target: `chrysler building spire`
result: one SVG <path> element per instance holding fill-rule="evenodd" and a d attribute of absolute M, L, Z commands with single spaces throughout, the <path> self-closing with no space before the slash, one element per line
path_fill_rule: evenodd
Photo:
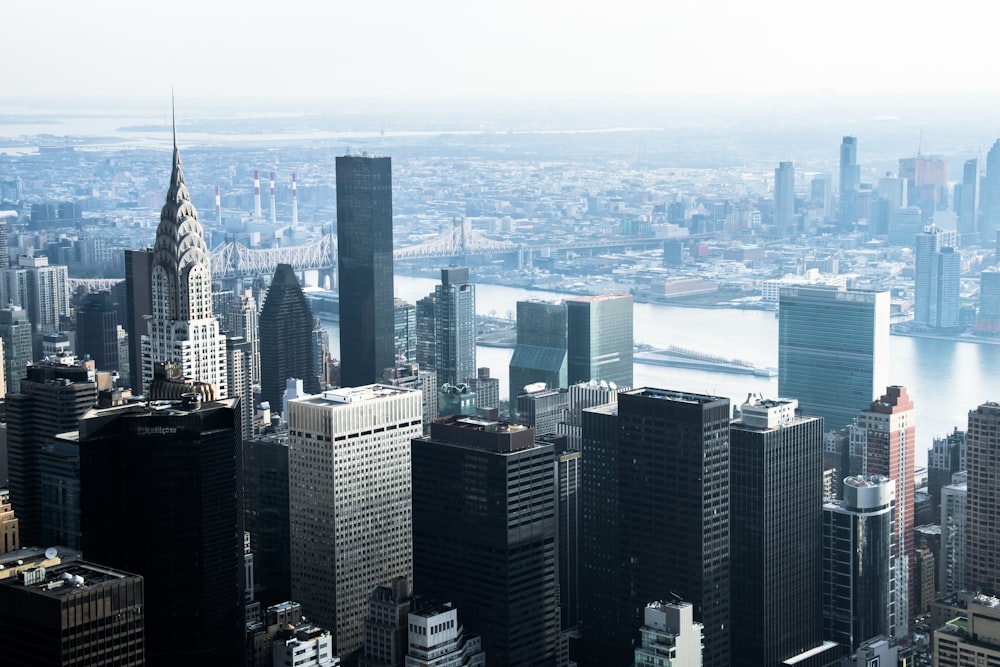
<path fill-rule="evenodd" d="M 148 335 L 143 337 L 143 392 L 148 391 L 156 363 L 177 362 L 184 376 L 216 385 L 220 399 L 227 396 L 225 351 L 225 340 L 219 331 L 219 325 L 212 312 L 211 277 L 208 248 L 185 182 L 176 137 L 176 118 L 174 114 L 173 127 L 173 161 L 169 186 L 157 229 L 153 255 L 152 278 L 152 299 L 153 311 L 149 321 Z"/>

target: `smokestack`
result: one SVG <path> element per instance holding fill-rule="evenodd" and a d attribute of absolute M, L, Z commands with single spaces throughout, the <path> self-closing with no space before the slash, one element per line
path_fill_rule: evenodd
<path fill-rule="evenodd" d="M 298 227 L 298 214 L 297 191 L 296 174 L 292 173 L 292 227 Z"/>
<path fill-rule="evenodd" d="M 254 195 L 255 199 L 254 222 L 258 223 L 261 222 L 262 217 L 259 172 L 255 170 L 254 179 Z"/>
<path fill-rule="evenodd" d="M 270 221 L 272 225 L 276 225 L 276 211 L 275 188 L 275 175 L 273 171 L 270 174 Z"/>
<path fill-rule="evenodd" d="M 221 215 L 221 197 L 220 188 L 217 184 L 215 187 L 215 200 L 216 222 L 221 224 L 222 220 Z"/>

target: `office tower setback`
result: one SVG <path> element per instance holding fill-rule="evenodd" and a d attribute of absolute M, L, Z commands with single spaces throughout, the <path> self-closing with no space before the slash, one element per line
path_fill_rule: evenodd
<path fill-rule="evenodd" d="M 860 187 L 860 168 L 857 162 L 857 137 L 845 136 L 840 147 L 839 202 L 839 221 L 841 230 L 851 230 L 857 221 L 857 200 Z"/>
<path fill-rule="evenodd" d="M 70 665 L 96 665 L 141 666 L 146 664 L 144 647 L 146 610 L 141 577 L 104 566 L 73 559 L 53 566 L 29 569 L 0 581 L 0 644 L 5 664 L 39 667 L 64 667 Z"/>
<path fill-rule="evenodd" d="M 980 204 L 982 213 L 980 224 L 980 241 L 985 244 L 993 243 L 1000 228 L 1000 139 L 997 139 L 987 154 L 985 178 L 983 178 Z"/>
<path fill-rule="evenodd" d="M 996 518 L 1000 513 L 1000 463 L 997 459 L 997 452 L 1000 447 L 1000 404 L 987 401 L 968 413 L 967 474 L 966 573 L 966 590 L 977 591 L 990 595 L 1000 594 L 1000 551 L 996 547 Z"/>
<path fill-rule="evenodd" d="M 341 375 L 341 386 L 351 387 L 371 384 L 381 378 L 384 369 L 395 366 L 394 335 L 393 256 L 391 160 L 387 158 L 348 155 L 336 157 L 336 173 Z"/>
<path fill-rule="evenodd" d="M 302 379 L 305 393 L 314 394 L 320 392 L 319 377 L 316 365 L 315 341 L 313 335 L 313 313 L 289 264 L 278 264 L 259 317 L 261 354 L 261 400 L 269 402 L 273 411 L 281 411 L 286 380 L 290 378 Z"/>
<path fill-rule="evenodd" d="M 380 385 L 326 391 L 322 394 L 288 401 L 289 447 L 289 507 L 292 598 L 300 602 L 309 618 L 334 632 L 335 652 L 349 665 L 354 662 L 363 646 L 364 619 L 372 590 L 399 577 L 413 578 L 410 440 L 422 434 L 420 392 Z"/>
<path fill-rule="evenodd" d="M 893 638 L 896 629 L 894 524 L 895 498 L 895 481 L 879 476 L 846 478 L 843 483 L 844 501 L 827 501 L 823 507 L 823 618 L 825 638 L 856 650 L 862 642 L 880 635 Z"/>
<path fill-rule="evenodd" d="M 729 399 L 669 390 L 643 388 L 618 394 L 617 430 L 609 432 L 611 413 L 599 408 L 583 411 L 583 524 L 581 593 L 585 665 L 623 664 L 632 658 L 632 636 L 642 623 L 642 611 L 648 602 L 674 595 L 693 604 L 695 617 L 705 626 L 704 665 L 728 665 L 730 661 L 730 409 Z M 671 548 L 663 549 L 665 535 L 669 535 Z"/>
<path fill-rule="evenodd" d="M 979 176 L 977 159 L 969 159 L 964 162 L 962 181 L 955 185 L 954 202 L 954 209 L 957 215 L 956 229 L 960 245 L 968 245 L 976 242 L 978 238 L 978 208 L 979 201 L 978 194 Z"/>
<path fill-rule="evenodd" d="M 79 419 L 96 404 L 97 386 L 92 364 L 46 361 L 28 366 L 18 392 L 9 392 L 6 399 L 7 419 L 7 438 L 11 500 L 13 508 L 20 521 L 21 543 L 27 545 L 41 545 L 44 532 L 44 520 L 40 460 L 42 450 L 57 433 L 76 430 Z"/>
<path fill-rule="evenodd" d="M 151 269 L 152 313 L 148 320 L 148 330 L 142 341 L 142 368 L 143 392 L 148 393 L 157 365 L 172 362 L 179 364 L 182 376 L 215 385 L 220 398 L 227 397 L 225 337 L 221 334 L 218 320 L 213 316 L 209 254 L 203 231 L 185 183 L 174 132 L 173 161 L 170 184 L 157 228 Z"/>
<path fill-rule="evenodd" d="M 823 417 L 826 430 L 838 430 L 851 423 L 859 410 L 870 404 L 873 399 L 888 383 L 889 345 L 889 293 L 824 286 L 781 287 L 779 313 L 779 364 L 778 395 L 797 399 L 804 415 Z"/>
<path fill-rule="evenodd" d="M 956 241 L 954 232 L 946 232 L 933 226 L 929 226 L 916 236 L 915 271 L 915 290 L 914 323 L 925 327 L 942 328 L 955 328 L 959 323 L 961 257 L 955 250 Z"/>
<path fill-rule="evenodd" d="M 81 357 L 88 356 L 94 360 L 96 368 L 103 371 L 120 371 L 119 359 L 118 322 L 117 306 L 110 292 L 98 292 L 86 295 L 76 313 L 77 323 L 76 354 Z"/>
<path fill-rule="evenodd" d="M 80 420 L 81 488 L 83 552 L 88 559 L 140 574 L 145 579 L 146 649 L 147 665 L 233 665 L 245 662 L 243 457 L 238 399 L 213 400 L 214 386 L 157 380 L 152 388 L 165 396 L 171 386 L 185 395 L 183 401 L 161 401 L 95 410 Z"/>
<path fill-rule="evenodd" d="M 383 384 L 393 386 L 420 390 L 422 395 L 422 409 L 424 432 L 428 432 L 432 420 L 437 418 L 439 414 L 439 401 L 438 388 L 436 382 L 436 373 L 421 369 L 417 363 L 400 363 L 393 369 L 387 369 L 383 376 Z"/>
<path fill-rule="evenodd" d="M 820 646 L 823 641 L 821 584 L 822 578 L 822 501 L 823 422 L 820 418 L 796 416 L 796 400 L 754 400 L 741 405 L 739 419 L 730 426 L 730 489 L 732 666 L 776 665 Z"/>
<path fill-rule="evenodd" d="M 913 603 L 915 595 L 915 573 L 913 533 L 914 524 L 915 410 L 904 386 L 889 386 L 883 395 L 871 403 L 869 409 L 860 412 L 857 424 L 851 429 L 860 429 L 864 435 L 863 474 L 884 476 L 893 480 L 896 486 L 894 523 L 895 527 L 896 580 L 897 636 L 906 636 L 909 621 L 915 614 Z"/>
<path fill-rule="evenodd" d="M 566 300 L 567 316 L 567 377 L 569 385 L 592 380 L 602 380 L 621 386 L 633 386 L 633 297 L 629 295 L 603 295 L 570 298 Z"/>
<path fill-rule="evenodd" d="M 552 444 L 536 443 L 533 428 L 476 418 L 455 417 L 439 419 L 432 424 L 430 436 L 413 440 L 413 536 L 415 588 L 423 594 L 455 602 L 471 630 L 482 632 L 484 649 L 490 664 L 516 666 L 555 666 L 560 638 L 556 568 L 555 484 L 553 478 L 554 453 Z"/>
<path fill-rule="evenodd" d="M 405 667 L 437 667 L 447 665 L 460 665 L 464 667 L 486 667 L 486 655 L 482 650 L 482 641 L 478 635 L 466 635 L 463 627 L 458 620 L 457 610 L 450 603 L 438 604 L 428 602 L 420 606 L 408 615 L 407 620 L 409 649 L 405 661 Z"/>
<path fill-rule="evenodd" d="M 8 393 L 17 393 L 20 389 L 21 380 L 25 376 L 27 367 L 34 358 L 32 350 L 32 336 L 31 325 L 26 312 L 21 307 L 12 307 L 0 310 L 0 338 L 3 342 L 3 353 L 4 375 L 6 382 L 6 389 Z"/>
<path fill-rule="evenodd" d="M 516 345 L 509 366 L 509 397 L 512 406 L 516 406 L 517 397 L 525 386 L 543 381 L 548 387 L 557 388 L 567 386 L 567 309 L 565 303 L 537 300 L 517 301 L 516 308 Z"/>
<path fill-rule="evenodd" d="M 703 625 L 693 621 L 693 606 L 686 602 L 654 602 L 647 605 L 643 612 L 644 619 L 640 631 L 640 644 L 635 650 L 634 667 L 702 667 L 702 643 Z"/>
<path fill-rule="evenodd" d="M 126 309 L 125 328 L 129 336 L 129 364 L 131 385 L 135 393 L 140 393 L 142 389 L 142 337 L 149 332 L 145 316 L 152 316 L 152 275 L 153 253 L 152 247 L 138 250 L 124 250 L 125 272 L 125 303 Z"/>
<path fill-rule="evenodd" d="M 476 371 L 476 313 L 475 286 L 469 282 L 469 269 L 453 267 L 441 270 L 441 283 L 434 288 L 434 332 L 435 356 L 434 367 L 437 373 L 438 386 L 460 384 L 465 378 L 474 376 Z"/>
<path fill-rule="evenodd" d="M 778 167 L 775 171 L 774 196 L 774 226 L 777 233 L 786 236 L 794 235 L 796 231 L 795 218 L 795 197 L 794 184 L 795 178 L 793 162 L 780 162 Z"/>

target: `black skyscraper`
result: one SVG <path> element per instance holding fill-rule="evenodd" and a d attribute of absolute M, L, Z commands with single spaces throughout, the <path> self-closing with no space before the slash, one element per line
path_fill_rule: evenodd
<path fill-rule="evenodd" d="M 505 423 L 458 416 L 433 421 L 430 436 L 412 440 L 414 588 L 431 597 L 453 601 L 471 630 L 481 632 L 488 664 L 515 667 L 548 667 L 556 664 L 559 635 L 555 504 L 554 455 L 552 444 L 535 443 L 533 428 Z"/>
<path fill-rule="evenodd" d="M 118 325 L 118 316 L 116 304 L 110 292 L 98 292 L 86 295 L 77 311 L 77 330 L 76 353 L 80 358 L 87 354 L 94 360 L 97 370 L 108 371 L 119 371 L 119 353 L 117 329 Z"/>
<path fill-rule="evenodd" d="M 598 585 L 607 602 L 606 610 L 588 603 L 581 604 L 587 647 L 579 662 L 585 665 L 629 664 L 633 637 L 637 637 L 646 603 L 678 597 L 695 605 L 695 618 L 704 624 L 704 666 L 721 667 L 729 664 L 729 480 L 729 399 L 660 389 L 645 388 L 618 394 L 617 452 L 609 433 L 595 434 L 592 430 L 612 422 L 592 410 L 584 412 L 583 455 L 585 463 L 582 489 L 584 508 L 583 568 L 584 599 L 595 589 L 594 576 L 607 579 Z M 589 514 L 600 501 L 609 507 L 599 512 L 603 539 L 596 539 Z M 603 464 L 613 466 L 603 475 L 585 472 Z M 608 640 L 608 647 L 595 645 Z"/>
<path fill-rule="evenodd" d="M 730 433 L 731 482 L 732 654 L 732 667 L 744 666 L 777 665 L 818 647 L 823 643 L 822 586 L 823 419 L 795 416 L 797 401 L 780 399 L 743 404 L 740 421 L 732 423 Z"/>
<path fill-rule="evenodd" d="M 341 373 L 341 385 L 345 387 L 360 386 L 378 381 L 384 370 L 395 366 L 394 341 L 394 309 L 391 159 L 362 156 L 341 156 L 336 158 L 336 172 Z"/>
<path fill-rule="evenodd" d="M 135 393 L 142 391 L 142 368 L 141 337 L 149 332 L 145 317 L 152 315 L 152 274 L 153 252 L 152 247 L 138 250 L 126 250 L 124 254 L 125 259 L 126 291 L 126 319 L 124 326 L 129 336 L 129 370 L 131 384 Z"/>
<path fill-rule="evenodd" d="M 147 666 L 237 665 L 245 662 L 242 436 L 237 398 L 202 403 L 189 393 L 183 401 L 121 407 L 91 412 L 80 422 L 82 551 L 92 560 L 142 575 L 145 581 Z"/>
<path fill-rule="evenodd" d="M 278 264 L 261 311 L 259 322 L 261 369 L 261 399 L 270 403 L 272 411 L 280 412 L 287 378 L 300 378 L 305 392 L 312 394 L 320 392 L 315 338 L 313 334 L 313 313 L 301 289 L 291 266 L 287 264 Z"/>

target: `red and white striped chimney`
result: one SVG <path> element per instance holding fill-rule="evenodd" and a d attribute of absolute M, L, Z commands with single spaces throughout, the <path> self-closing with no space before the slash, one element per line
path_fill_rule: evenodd
<path fill-rule="evenodd" d="M 254 222 L 260 222 L 262 217 L 259 171 L 255 171 L 254 178 L 254 195 L 255 199 L 254 218 Z"/>
<path fill-rule="evenodd" d="M 276 210 L 275 187 L 275 174 L 272 170 L 270 173 L 270 221 L 272 225 L 276 225 Z"/>
<path fill-rule="evenodd" d="M 298 206 L 297 191 L 296 174 L 292 173 L 292 223 L 293 227 L 298 227 Z"/>

